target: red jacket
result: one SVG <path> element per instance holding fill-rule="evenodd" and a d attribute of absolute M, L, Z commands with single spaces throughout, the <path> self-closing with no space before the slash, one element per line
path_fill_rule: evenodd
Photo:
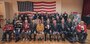
<path fill-rule="evenodd" d="M 25 30 L 26 32 L 29 28 L 29 23 L 28 22 L 24 22 L 23 25 L 24 32 Z"/>
<path fill-rule="evenodd" d="M 78 32 L 81 32 L 82 28 L 80 24 L 79 25 L 78 24 L 76 28 Z M 87 31 L 86 25 L 83 25 L 84 29 L 84 32 L 88 32 Z"/>
<path fill-rule="evenodd" d="M 7 24 L 1 29 L 4 31 L 8 30 L 13 31 L 14 28 L 12 24 Z"/>

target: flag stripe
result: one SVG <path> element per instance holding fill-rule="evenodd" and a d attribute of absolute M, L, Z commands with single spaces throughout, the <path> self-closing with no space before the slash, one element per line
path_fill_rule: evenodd
<path fill-rule="evenodd" d="M 56 9 L 56 7 L 34 7 L 34 9 L 44 9 L 42 8 L 47 9 Z"/>
<path fill-rule="evenodd" d="M 43 10 L 47 11 L 56 10 L 54 9 L 34 9 L 35 11 L 39 10 Z"/>
<path fill-rule="evenodd" d="M 56 4 L 50 5 L 46 4 L 48 5 L 43 4 L 41 5 L 33 5 L 36 6 L 50 6 L 48 7 L 52 6 L 56 6 Z"/>
<path fill-rule="evenodd" d="M 50 10 L 50 8 L 55 9 L 57 8 L 55 7 L 34 7 L 34 9 L 38 9 L 39 8 L 40 9 L 45 8 L 45 9 L 49 8 Z"/>
<path fill-rule="evenodd" d="M 46 11 L 48 10 L 44 11 L 46 10 L 37 10 L 33 12 L 56 12 L 56 10 L 52 10 Z"/>
<path fill-rule="evenodd" d="M 56 5 L 56 3 L 49 4 L 43 3 L 35 4 L 34 2 L 34 5 Z"/>
<path fill-rule="evenodd" d="M 46 6 L 35 6 L 32 8 L 57 8 L 54 6 L 48 6 L 50 7 Z"/>
<path fill-rule="evenodd" d="M 49 4 L 56 3 L 56 1 L 52 1 L 54 2 L 33 2 L 34 4 L 38 4 L 42 3 Z"/>

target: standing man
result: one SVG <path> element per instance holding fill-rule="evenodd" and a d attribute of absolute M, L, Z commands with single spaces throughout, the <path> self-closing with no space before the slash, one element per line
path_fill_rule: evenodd
<path fill-rule="evenodd" d="M 64 12 L 63 17 L 65 19 L 65 23 L 67 21 L 68 15 L 66 12 Z"/>

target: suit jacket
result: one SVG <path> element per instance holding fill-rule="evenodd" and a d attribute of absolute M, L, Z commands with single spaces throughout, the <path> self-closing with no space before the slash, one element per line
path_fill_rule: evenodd
<path fill-rule="evenodd" d="M 72 14 L 70 16 L 69 14 L 69 18 L 71 19 L 72 22 L 74 18 L 74 15 Z"/>
<path fill-rule="evenodd" d="M 59 32 L 60 30 L 60 24 L 56 24 L 56 28 L 54 25 L 54 24 L 51 25 L 51 30 L 54 31 L 55 31 Z"/>
<path fill-rule="evenodd" d="M 76 29 L 74 28 L 76 28 L 73 24 L 72 22 L 67 22 L 66 25 L 67 23 L 66 27 L 68 27 L 66 29 L 67 33 L 71 33 L 71 34 L 76 32 Z"/>
<path fill-rule="evenodd" d="M 46 22 L 45 27 L 44 33 L 45 32 L 50 32 L 50 29 L 52 32 L 51 28 L 51 24 L 47 24 Z"/>
<path fill-rule="evenodd" d="M 69 14 L 65 13 L 64 12 L 63 17 L 65 20 L 66 21 L 67 21 L 68 15 Z"/>
<path fill-rule="evenodd" d="M 67 27 L 65 22 L 63 25 L 65 26 L 63 27 L 61 23 L 60 25 L 60 33 L 62 31 L 66 31 Z"/>

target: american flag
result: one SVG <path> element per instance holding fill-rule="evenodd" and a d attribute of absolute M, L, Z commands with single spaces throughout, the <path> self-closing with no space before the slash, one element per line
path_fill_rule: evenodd
<path fill-rule="evenodd" d="M 39 2 L 32 2 L 28 1 L 20 2 L 19 0 L 18 5 L 18 9 L 19 11 L 23 11 L 26 12 L 24 11 L 37 12 L 41 12 L 39 13 L 44 12 L 53 12 L 51 13 L 56 12 L 56 1 L 50 2 L 43 2 L 45 1 Z"/>
<path fill-rule="evenodd" d="M 34 11 L 37 12 L 55 12 L 56 10 L 56 2 L 55 1 L 53 2 L 34 2 Z"/>

